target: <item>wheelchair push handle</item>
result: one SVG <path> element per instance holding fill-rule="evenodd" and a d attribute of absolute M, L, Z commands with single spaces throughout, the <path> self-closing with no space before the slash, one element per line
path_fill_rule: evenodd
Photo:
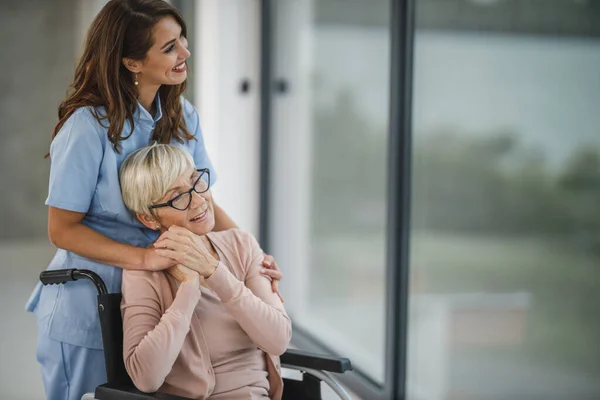
<path fill-rule="evenodd" d="M 59 270 L 42 271 L 40 274 L 40 280 L 43 285 L 64 284 L 67 282 L 82 279 L 88 279 L 95 285 L 99 294 L 108 294 L 107 289 L 105 284 L 101 277 L 93 271 L 82 269 L 63 269 Z"/>
<path fill-rule="evenodd" d="M 76 269 L 63 269 L 61 270 L 44 271 L 40 273 L 40 280 L 44 285 L 55 284 L 63 284 L 68 281 L 72 281 L 77 279 L 73 277 L 73 272 Z"/>

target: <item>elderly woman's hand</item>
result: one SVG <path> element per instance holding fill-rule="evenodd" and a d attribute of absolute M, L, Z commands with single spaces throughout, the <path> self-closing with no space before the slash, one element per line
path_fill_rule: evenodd
<path fill-rule="evenodd" d="M 201 237 L 184 228 L 176 226 L 171 226 L 168 231 L 164 232 L 154 244 L 157 249 L 158 254 L 175 260 L 180 264 L 193 270 L 198 272 L 202 277 L 206 278 L 210 277 L 215 270 L 219 261 L 213 257 L 202 241 Z"/>
<path fill-rule="evenodd" d="M 192 284 L 194 287 L 199 288 L 200 282 L 200 277 L 199 273 L 193 270 L 182 265 L 178 264 L 171 267 L 166 270 L 172 276 L 180 283 L 184 283 L 186 282 Z"/>
<path fill-rule="evenodd" d="M 273 292 L 277 294 L 282 302 L 284 302 L 284 299 L 278 289 L 279 283 L 283 276 L 275 260 L 272 256 L 265 253 L 264 258 L 262 263 L 265 268 L 261 269 L 261 274 L 269 277 L 273 280 L 271 281 L 272 287 Z"/>

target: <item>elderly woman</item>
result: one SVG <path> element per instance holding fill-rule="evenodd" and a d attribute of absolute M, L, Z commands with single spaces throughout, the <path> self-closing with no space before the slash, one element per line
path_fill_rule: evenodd
<path fill-rule="evenodd" d="M 283 390 L 278 356 L 286 350 L 291 336 L 291 323 L 277 294 L 272 292 L 270 279 L 261 274 L 263 253 L 253 236 L 239 229 L 213 232 L 215 220 L 210 188 L 210 170 L 196 168 L 190 155 L 174 145 L 155 144 L 132 152 L 121 165 L 120 180 L 124 202 L 144 225 L 164 233 L 154 245 L 162 255 L 176 260 L 179 264 L 164 271 L 124 270 L 122 287 L 123 298 L 122 305 L 125 365 L 136 387 L 145 392 L 159 391 L 195 399 L 280 399 Z"/>

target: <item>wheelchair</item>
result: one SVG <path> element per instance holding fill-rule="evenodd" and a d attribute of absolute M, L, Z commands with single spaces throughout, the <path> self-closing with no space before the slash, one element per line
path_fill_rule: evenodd
<path fill-rule="evenodd" d="M 137 390 L 126 371 L 123 358 L 123 331 L 120 307 L 121 301 L 121 293 L 108 293 L 105 283 L 99 275 L 92 271 L 80 269 L 64 269 L 60 270 L 44 271 L 40 274 L 40 280 L 44 285 L 55 284 L 63 284 L 81 279 L 90 280 L 95 286 L 98 292 L 98 312 L 100 321 L 106 368 L 106 373 L 108 382 L 97 387 L 94 394 L 85 394 L 81 400 L 147 400 L 151 399 L 168 400 L 192 400 L 183 397 L 161 393 L 145 393 Z M 321 382 L 325 383 L 343 400 L 348 400 L 352 398 L 331 373 L 342 374 L 352 369 L 350 360 L 346 358 L 329 357 L 293 349 L 289 349 L 280 358 L 282 367 L 299 371 L 303 379 L 297 380 L 284 377 L 283 400 L 321 400 Z"/>

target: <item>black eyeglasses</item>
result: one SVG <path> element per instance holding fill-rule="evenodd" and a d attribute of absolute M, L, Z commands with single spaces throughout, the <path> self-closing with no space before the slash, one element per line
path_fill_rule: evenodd
<path fill-rule="evenodd" d="M 178 210 L 183 211 L 188 209 L 191 203 L 192 197 L 192 191 L 201 194 L 207 192 L 210 187 L 210 172 L 208 168 L 195 170 L 200 174 L 193 185 L 188 191 L 181 193 L 174 198 L 164 203 L 149 206 L 150 209 L 154 209 L 164 207 L 171 207 Z"/>

